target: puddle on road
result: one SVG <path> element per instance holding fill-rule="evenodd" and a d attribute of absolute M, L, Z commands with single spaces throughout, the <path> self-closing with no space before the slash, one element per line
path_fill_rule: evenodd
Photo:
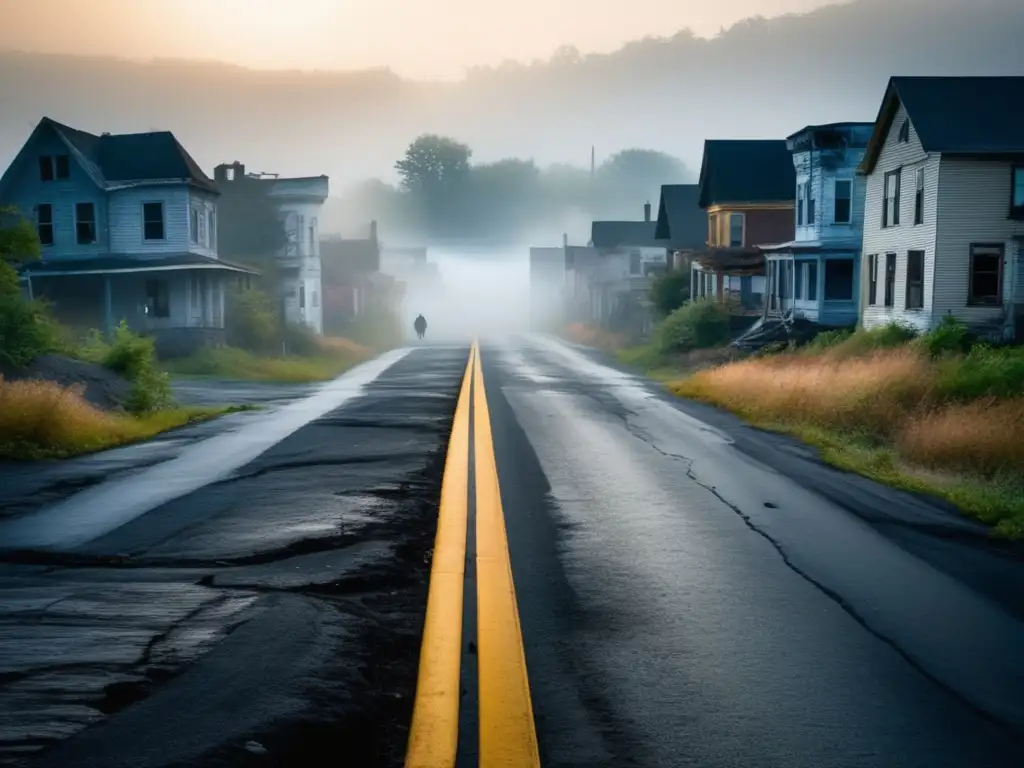
<path fill-rule="evenodd" d="M 196 444 L 181 455 L 126 478 L 118 478 L 88 489 L 50 507 L 0 524 L 0 539 L 6 548 L 47 548 L 79 546 L 106 533 L 159 506 L 226 477 L 302 427 L 360 395 L 366 386 L 408 353 L 410 349 L 398 349 L 366 363 L 323 385 L 311 396 L 294 402 L 247 423 L 234 432 L 219 434 Z"/>

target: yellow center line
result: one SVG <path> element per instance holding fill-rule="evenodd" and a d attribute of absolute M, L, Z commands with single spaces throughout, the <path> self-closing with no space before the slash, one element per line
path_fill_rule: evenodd
<path fill-rule="evenodd" d="M 472 419 L 476 497 L 476 552 L 479 725 L 479 767 L 484 768 L 539 768 L 540 764 L 525 657 L 503 513 L 494 448 L 478 343 L 473 343 L 455 411 L 443 477 L 438 521 L 420 658 L 419 674 L 405 764 L 406 768 L 455 768 L 458 739 L 461 653 L 469 491 L 468 487 L 470 419 L 470 391 L 472 395 Z"/>
<path fill-rule="evenodd" d="M 538 768 L 540 763 L 526 664 L 498 479 L 489 414 L 480 359 L 479 346 L 475 344 L 473 387 L 475 483 L 476 487 L 476 557 L 480 744 L 479 761 L 480 768 Z"/>
<path fill-rule="evenodd" d="M 478 353 L 475 344 L 471 349 L 455 411 L 443 475 L 436 537 L 432 563 L 415 701 L 405 764 L 406 768 L 451 768 L 455 765 L 458 736 L 464 580 L 468 521 L 468 494 L 470 395 L 474 362 Z"/>

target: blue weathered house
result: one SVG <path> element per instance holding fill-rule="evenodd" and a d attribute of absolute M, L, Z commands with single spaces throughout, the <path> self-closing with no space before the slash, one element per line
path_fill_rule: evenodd
<path fill-rule="evenodd" d="M 826 125 L 808 126 L 787 138 L 796 172 L 795 239 L 791 242 L 760 246 L 766 258 L 767 283 L 766 312 L 769 317 L 798 317 L 830 327 L 853 326 L 858 321 L 860 258 L 864 217 L 865 183 L 857 171 L 874 128 L 874 123 L 836 123 Z"/>
<path fill-rule="evenodd" d="M 154 335 L 161 352 L 175 354 L 202 344 L 220 344 L 224 339 L 225 285 L 253 271 L 217 258 L 217 204 L 220 191 L 170 132 L 98 136 L 43 118 L 0 180 L 0 206 L 13 206 L 35 223 L 42 247 L 42 259 L 24 269 L 23 278 L 31 295 L 48 299 L 58 320 L 74 327 L 110 329 L 123 320 L 133 329 Z"/>

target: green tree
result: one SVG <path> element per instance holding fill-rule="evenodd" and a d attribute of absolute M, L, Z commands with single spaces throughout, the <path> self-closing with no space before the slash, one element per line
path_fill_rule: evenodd
<path fill-rule="evenodd" d="M 540 171 L 533 161 L 511 158 L 472 167 L 468 184 L 470 193 L 468 197 L 469 223 L 486 233 L 498 233 L 503 234 L 522 231 L 536 216 L 544 205 Z"/>
<path fill-rule="evenodd" d="M 620 217 L 631 211 L 629 218 L 639 218 L 644 202 L 657 203 L 661 185 L 667 184 L 684 183 L 691 179 L 691 175 L 682 161 L 669 154 L 657 150 L 632 148 L 621 151 L 608 158 L 596 171 L 595 215 Z"/>
<path fill-rule="evenodd" d="M 452 138 L 431 134 L 424 134 L 415 139 L 408 147 L 404 157 L 395 163 L 395 169 L 399 172 L 403 189 L 413 193 L 447 191 L 465 181 L 469 175 L 472 152 L 468 146 Z"/>
<path fill-rule="evenodd" d="M 3 207 L 0 211 L 0 365 L 24 366 L 38 356 L 56 348 L 59 343 L 57 329 L 44 304 L 37 301 L 28 301 L 22 294 L 17 272 L 18 266 L 39 258 L 41 249 L 35 226 L 15 209 Z"/>
<path fill-rule="evenodd" d="M 12 267 L 16 267 L 39 258 L 41 253 L 41 247 L 36 230 L 32 223 L 15 208 L 6 206 L 0 208 L 0 261 Z"/>

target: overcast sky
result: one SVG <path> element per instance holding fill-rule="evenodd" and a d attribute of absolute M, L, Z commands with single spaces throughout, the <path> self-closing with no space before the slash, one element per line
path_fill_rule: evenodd
<path fill-rule="evenodd" d="M 469 66 L 548 57 L 560 45 L 574 45 L 583 52 L 610 51 L 629 41 L 651 35 L 669 36 L 688 26 L 701 36 L 711 36 L 740 19 L 757 14 L 768 16 L 807 11 L 839 0 L 509 0 L 197 0 L 0 0 L 0 49 L 149 58 L 217 59 L 255 68 L 351 69 L 386 66 L 403 75 L 420 79 L 456 78 Z"/>

